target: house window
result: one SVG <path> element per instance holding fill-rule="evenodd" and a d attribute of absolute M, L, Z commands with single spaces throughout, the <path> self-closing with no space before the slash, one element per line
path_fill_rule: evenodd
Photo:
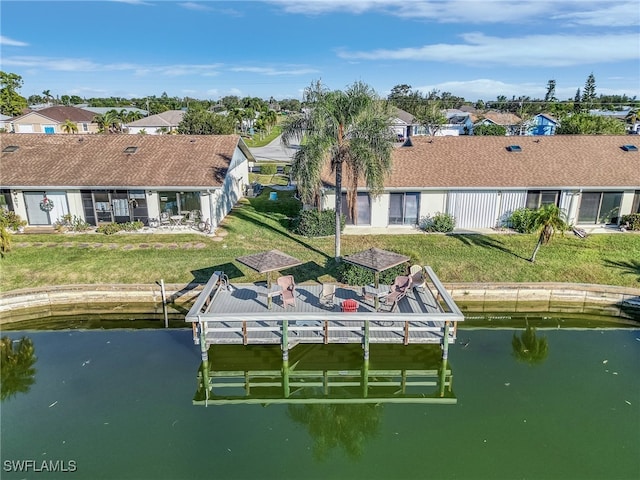
<path fill-rule="evenodd" d="M 87 132 L 89 131 L 88 124 L 86 123 L 82 123 L 81 126 L 83 132 Z"/>
<path fill-rule="evenodd" d="M 551 204 L 558 205 L 560 191 L 551 191 L 531 190 L 527 192 L 526 204 L 526 208 L 532 209 L 534 210 L 539 208 L 542 206 Z"/>
<path fill-rule="evenodd" d="M 53 134 L 55 133 L 55 129 L 53 125 L 46 125 L 43 127 L 45 135 L 46 134 Z"/>
<path fill-rule="evenodd" d="M 160 206 L 160 212 L 167 212 L 171 215 L 182 214 L 186 214 L 186 212 L 194 210 L 200 210 L 200 192 L 166 192 L 159 192 Z"/>
<path fill-rule="evenodd" d="M 635 192 L 631 213 L 640 213 L 640 190 L 636 190 Z"/>
<path fill-rule="evenodd" d="M 406 193 L 394 193 L 390 194 L 389 216 L 389 225 L 414 225 L 418 223 L 419 203 L 419 198 L 420 194 L 417 192 L 408 192 Z"/>
<path fill-rule="evenodd" d="M 581 199 L 578 215 L 578 223 L 585 224 L 614 224 L 618 223 L 619 212 L 622 200 L 622 192 L 582 192 Z"/>
<path fill-rule="evenodd" d="M 356 201 L 357 207 L 357 215 L 355 221 L 351 216 L 347 204 L 346 192 L 342 194 L 342 205 L 341 209 L 346 218 L 346 224 L 353 225 L 371 225 L 371 203 L 369 194 L 365 192 L 358 192 Z"/>

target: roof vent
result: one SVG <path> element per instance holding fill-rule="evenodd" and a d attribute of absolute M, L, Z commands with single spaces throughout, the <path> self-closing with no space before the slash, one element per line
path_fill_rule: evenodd
<path fill-rule="evenodd" d="M 629 144 L 625 145 L 624 144 L 621 148 L 625 151 L 629 152 L 630 151 L 638 151 L 638 149 L 635 145 Z"/>
<path fill-rule="evenodd" d="M 510 152 L 521 152 L 522 150 L 521 146 L 517 145 L 511 145 L 507 147 L 507 150 Z"/>
<path fill-rule="evenodd" d="M 129 154 L 133 154 L 137 152 L 138 147 L 134 146 L 129 146 L 125 148 L 124 153 Z"/>
<path fill-rule="evenodd" d="M 19 147 L 15 145 L 9 145 L 2 149 L 3 154 L 4 153 L 11 153 L 16 151 Z"/>

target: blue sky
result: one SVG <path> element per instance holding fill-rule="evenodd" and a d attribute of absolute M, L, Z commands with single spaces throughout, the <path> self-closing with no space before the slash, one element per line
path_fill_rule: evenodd
<path fill-rule="evenodd" d="M 1 0 L 0 69 L 21 75 L 24 83 L 20 92 L 24 97 L 48 90 L 54 95 L 145 97 L 153 94 L 214 100 L 229 95 L 301 99 L 301 92 L 316 79 L 331 89 L 343 89 L 358 79 L 370 85 L 383 97 L 396 85 L 405 84 L 426 93 L 436 88 L 470 100 L 494 100 L 498 95 L 543 98 L 550 78 L 556 80 L 556 96 L 560 99 L 572 98 L 591 72 L 596 78 L 596 94 L 623 94 L 640 97 L 640 10 L 637 0 L 535 0 L 459 0 L 425 1 L 414 0 L 224 1 L 157 1 L 149 0 L 45 2 Z"/>

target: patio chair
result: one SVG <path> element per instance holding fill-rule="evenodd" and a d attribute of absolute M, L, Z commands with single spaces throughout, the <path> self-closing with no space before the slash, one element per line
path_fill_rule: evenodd
<path fill-rule="evenodd" d="M 188 227 L 192 228 L 199 223 L 200 219 L 200 211 L 198 210 L 193 210 L 187 212 L 184 222 Z"/>
<path fill-rule="evenodd" d="M 336 284 L 324 283 L 323 282 L 322 291 L 319 298 L 320 303 L 325 306 L 333 308 L 336 288 Z"/>
<path fill-rule="evenodd" d="M 412 265 L 410 268 L 410 275 L 412 283 L 412 287 L 415 289 L 418 288 L 424 290 L 426 283 L 423 272 L 423 267 L 419 265 Z"/>
<path fill-rule="evenodd" d="M 412 276 L 407 276 L 401 275 L 396 277 L 393 284 L 391 285 L 389 294 L 384 297 L 384 305 L 391 307 L 389 311 L 393 312 L 397 306 L 398 302 L 403 298 L 404 298 L 407 292 L 411 288 L 412 282 Z"/>
<path fill-rule="evenodd" d="M 353 299 L 347 299 L 342 302 L 341 307 L 341 311 L 344 312 L 357 312 L 359 307 L 359 302 Z"/>
<path fill-rule="evenodd" d="M 170 226 L 171 221 L 169 212 L 165 211 L 164 211 L 160 213 L 160 217 L 159 219 L 160 223 L 160 227 L 166 226 Z"/>
<path fill-rule="evenodd" d="M 277 283 L 281 288 L 280 294 L 284 309 L 288 305 L 295 306 L 295 281 L 293 275 L 288 275 L 286 276 L 282 276 L 277 279 Z"/>

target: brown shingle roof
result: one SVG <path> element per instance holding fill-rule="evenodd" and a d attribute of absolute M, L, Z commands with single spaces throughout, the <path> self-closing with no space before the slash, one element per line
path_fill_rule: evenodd
<path fill-rule="evenodd" d="M 34 111 L 28 112 L 18 117 L 14 118 L 14 121 L 18 120 L 30 113 L 35 113 L 60 123 L 64 123 L 67 119 L 76 122 L 84 122 L 91 123 L 96 114 L 83 109 L 69 106 L 54 106 Z"/>
<path fill-rule="evenodd" d="M 479 121 L 485 119 L 489 120 L 498 125 L 507 126 L 516 125 L 521 122 L 521 118 L 514 114 L 510 113 L 504 113 L 492 111 L 488 111 L 482 114 Z"/>
<path fill-rule="evenodd" d="M 2 149 L 10 145 L 19 146 L 14 153 L 0 153 L 2 173 L 0 183 L 4 186 L 33 186 L 104 187 L 111 186 L 134 187 L 172 186 L 195 187 L 216 187 L 221 186 L 236 148 L 241 141 L 238 135 L 203 136 L 173 135 L 92 135 L 0 134 L 0 142 Z M 135 153 L 129 154 L 124 152 L 127 147 L 137 147 Z M 242 142 L 241 147 L 247 157 L 252 156 Z"/>
<path fill-rule="evenodd" d="M 480 136 L 436 137 L 410 136 L 413 146 L 395 148 L 392 155 L 393 171 L 385 183 L 385 188 L 470 188 L 623 187 L 640 189 L 640 151 L 627 152 L 622 149 L 622 145 L 633 144 L 640 150 L 640 137 L 628 136 L 583 136 L 558 135 L 545 137 L 523 136 Z M 330 173 L 323 178 L 328 185 L 335 185 L 334 178 Z M 518 145 L 523 149 L 519 152 L 511 152 L 506 149 L 511 145 Z M 342 185 L 347 187 L 349 179 L 344 176 Z M 365 183 L 361 181 L 359 185 L 364 187 Z"/>

